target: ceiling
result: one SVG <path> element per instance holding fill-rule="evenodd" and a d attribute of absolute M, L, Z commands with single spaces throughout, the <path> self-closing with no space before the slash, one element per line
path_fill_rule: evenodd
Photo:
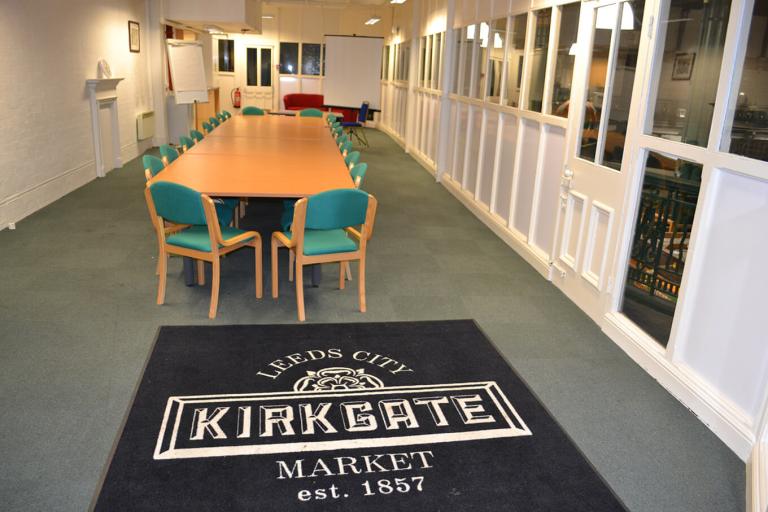
<path fill-rule="evenodd" d="M 377 6 L 389 4 L 391 0 L 266 0 L 262 3 L 266 5 L 295 5 L 332 6 L 336 7 L 351 6 Z"/>

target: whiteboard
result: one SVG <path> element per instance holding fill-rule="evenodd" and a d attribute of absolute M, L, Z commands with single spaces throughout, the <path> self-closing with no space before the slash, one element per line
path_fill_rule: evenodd
<path fill-rule="evenodd" d="M 198 43 L 182 42 L 168 42 L 167 51 L 176 104 L 187 104 L 196 102 L 208 102 L 207 84 L 204 66 L 203 51 L 202 45 Z"/>
<path fill-rule="evenodd" d="M 381 65 L 384 39 L 376 37 L 344 36 L 326 35 L 326 74 L 323 84 L 324 104 L 341 107 L 359 108 L 364 101 L 368 101 L 372 109 L 380 110 L 381 98 Z"/>

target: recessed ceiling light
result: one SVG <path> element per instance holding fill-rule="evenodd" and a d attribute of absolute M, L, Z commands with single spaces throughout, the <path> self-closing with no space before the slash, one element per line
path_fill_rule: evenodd
<path fill-rule="evenodd" d="M 262 15 L 261 17 L 262 19 L 266 19 L 270 20 L 274 18 L 274 16 L 272 15 Z"/>
<path fill-rule="evenodd" d="M 393 4 L 403 4 L 407 1 L 405 0 L 390 0 L 390 3 Z"/>
<path fill-rule="evenodd" d="M 381 21 L 381 18 L 377 16 L 373 16 L 364 23 L 367 25 L 374 25 L 380 21 Z"/>

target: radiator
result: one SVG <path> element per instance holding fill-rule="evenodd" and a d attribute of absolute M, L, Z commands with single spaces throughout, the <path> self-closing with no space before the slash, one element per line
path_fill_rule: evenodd
<path fill-rule="evenodd" d="M 137 140 L 141 141 L 150 138 L 154 136 L 154 111 L 147 111 L 137 115 Z"/>

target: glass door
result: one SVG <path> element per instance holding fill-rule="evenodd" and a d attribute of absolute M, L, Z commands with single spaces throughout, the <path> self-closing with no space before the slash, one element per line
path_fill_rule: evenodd
<path fill-rule="evenodd" d="M 246 47 L 246 53 L 247 68 L 245 94 L 245 106 L 252 105 L 267 110 L 272 110 L 273 106 L 273 52 L 272 47 L 260 47 Z"/>
<path fill-rule="evenodd" d="M 638 63 L 646 59 L 641 37 L 646 0 L 582 2 L 578 40 L 569 52 L 576 55 L 573 88 L 570 100 L 557 109 L 569 113 L 569 130 L 565 169 L 562 175 L 554 281 L 572 300 L 598 322 L 603 316 L 609 303 L 607 299 L 613 284 L 609 276 L 613 267 L 619 215 L 628 181 L 624 156 L 630 119 L 637 115 L 638 107 L 633 100 L 638 97 L 641 81 L 638 75 Z"/>

